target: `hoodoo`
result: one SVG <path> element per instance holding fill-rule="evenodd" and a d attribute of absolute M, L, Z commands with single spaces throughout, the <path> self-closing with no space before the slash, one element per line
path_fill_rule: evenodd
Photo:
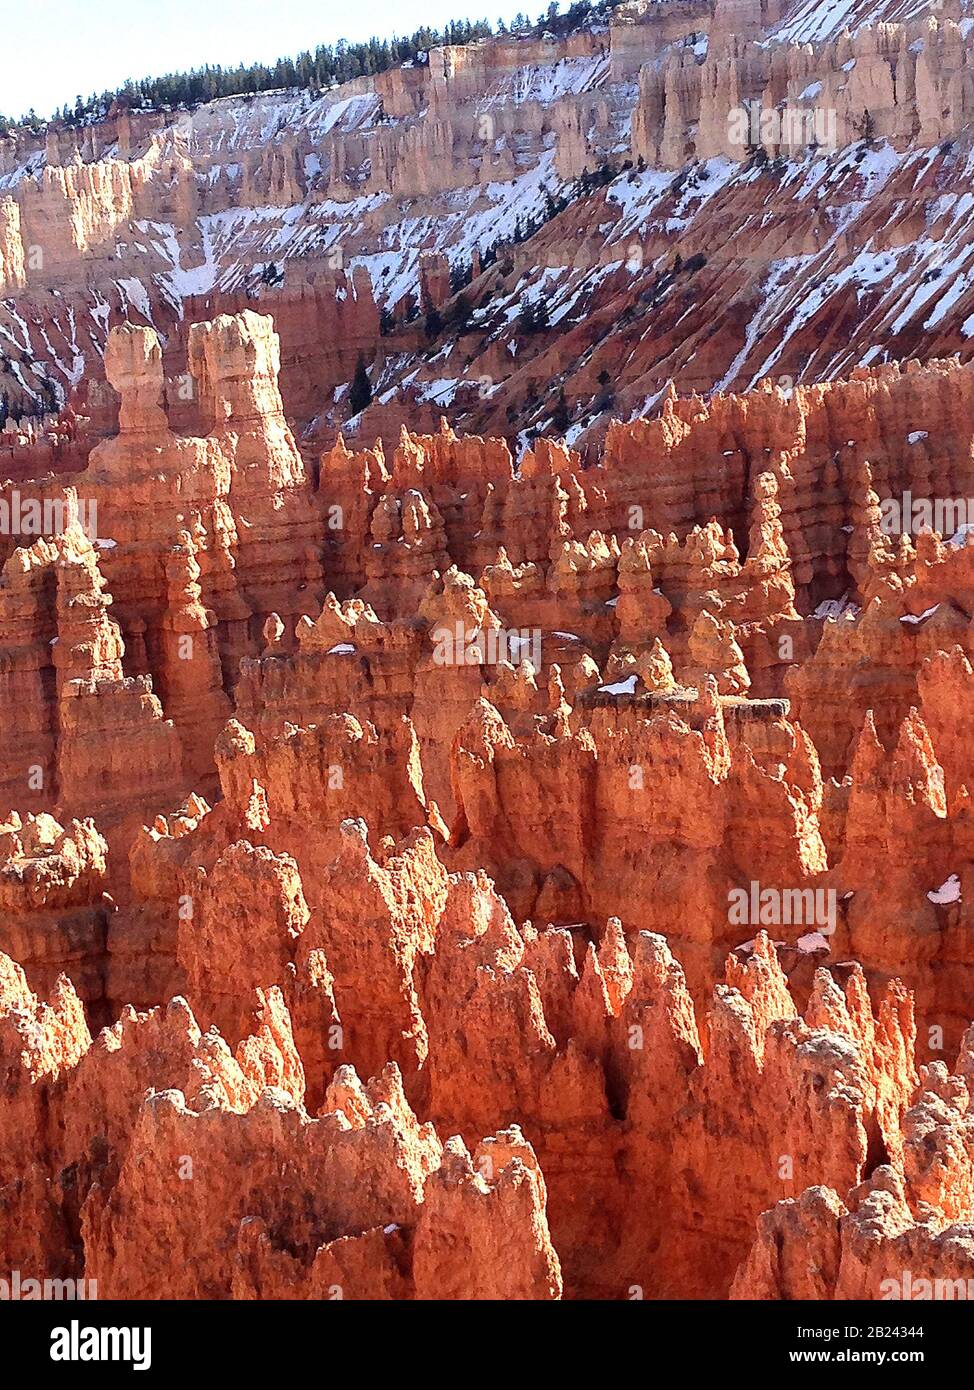
<path fill-rule="evenodd" d="M 974 20 L 965 3 L 585 0 L 541 19 L 308 52 L 275 68 L 211 69 L 144 82 L 54 116 L 0 124 L 0 1288 L 52 1281 L 124 1300 L 919 1300 L 974 1295 L 974 561 Z"/>

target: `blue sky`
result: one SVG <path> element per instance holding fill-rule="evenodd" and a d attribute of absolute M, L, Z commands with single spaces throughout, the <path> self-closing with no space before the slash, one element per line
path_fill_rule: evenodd
<path fill-rule="evenodd" d="M 32 107 L 44 118 L 77 96 L 119 87 L 126 80 L 213 63 L 225 66 L 276 59 L 344 37 L 352 41 L 412 32 L 425 23 L 437 28 L 450 19 L 510 19 L 521 9 L 533 19 L 547 7 L 547 0 L 487 0 L 359 0 L 346 4 L 317 0 L 28 0 L 5 8 L 0 93 L 0 112 L 16 118 Z"/>

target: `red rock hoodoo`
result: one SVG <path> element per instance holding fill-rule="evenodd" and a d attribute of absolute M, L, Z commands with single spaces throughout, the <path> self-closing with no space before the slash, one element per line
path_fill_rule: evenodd
<path fill-rule="evenodd" d="M 901 1279 L 974 1282 L 974 228 L 965 180 L 974 164 L 974 24 L 954 0 L 915 13 L 858 0 L 834 23 L 822 5 L 629 0 L 566 32 L 491 38 L 325 92 L 256 96 L 0 138 L 0 963 L 0 1267 L 96 1281 L 100 1297 L 198 1299 L 882 1299 Z M 797 140 L 767 122 L 740 144 L 736 114 L 787 108 L 831 120 L 829 139 Z M 351 410 L 363 370 L 372 396 Z"/>

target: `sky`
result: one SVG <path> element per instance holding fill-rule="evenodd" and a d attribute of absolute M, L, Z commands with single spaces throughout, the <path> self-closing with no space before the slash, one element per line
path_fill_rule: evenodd
<path fill-rule="evenodd" d="M 451 19 L 511 19 L 520 9 L 534 19 L 547 7 L 547 0 L 385 0 L 354 0 L 346 4 L 330 0 L 30 0 L 4 8 L 2 62 L 0 66 L 0 113 L 17 118 L 32 108 L 44 119 L 77 97 L 116 88 L 127 80 L 215 63 L 226 67 L 289 56 L 344 37 L 350 41 L 410 33 L 425 24 L 438 28 Z"/>

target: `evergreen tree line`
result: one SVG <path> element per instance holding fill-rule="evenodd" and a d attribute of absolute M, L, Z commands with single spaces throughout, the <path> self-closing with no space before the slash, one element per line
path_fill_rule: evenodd
<path fill-rule="evenodd" d="M 116 102 L 131 109 L 156 110 L 191 107 L 225 96 L 251 96 L 267 90 L 305 87 L 314 97 L 330 87 L 359 77 L 375 75 L 406 62 L 425 62 L 428 49 L 444 45 L 460 45 L 497 34 L 566 34 L 588 18 L 607 14 L 622 0 L 577 0 L 561 15 L 558 0 L 553 0 L 535 22 L 519 12 L 509 26 L 501 19 L 494 28 L 487 19 L 450 21 L 440 30 L 424 25 L 408 36 L 351 43 L 343 39 L 269 64 L 229 67 L 207 65 L 193 70 L 133 81 L 84 99 L 81 95 L 55 113 L 53 119 L 71 127 L 103 118 Z M 0 114 L 0 136 L 19 125 L 37 133 L 47 124 L 32 109 L 17 122 Z"/>
<path fill-rule="evenodd" d="M 46 415 L 57 414 L 62 407 L 62 395 L 53 381 L 46 378 L 39 383 L 40 397 L 37 401 L 22 401 L 12 404 L 6 391 L 0 393 L 0 431 L 10 419 L 16 424 L 26 419 L 41 419 Z"/>

